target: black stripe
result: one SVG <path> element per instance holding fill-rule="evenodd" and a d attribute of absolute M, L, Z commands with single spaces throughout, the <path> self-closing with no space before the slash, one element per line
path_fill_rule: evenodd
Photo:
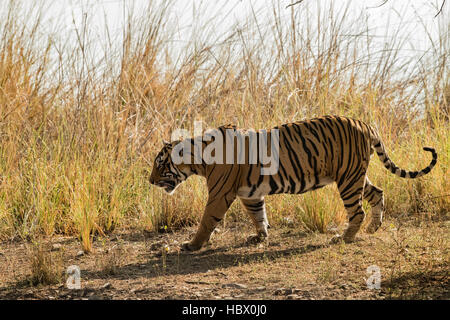
<path fill-rule="evenodd" d="M 348 145 L 348 149 L 349 159 L 350 160 L 347 164 L 347 168 L 346 169 L 339 180 L 338 185 L 342 185 L 342 184 L 344 181 L 344 179 L 351 178 L 346 176 L 349 174 L 349 170 L 353 169 L 354 167 L 354 162 L 358 162 L 359 160 L 360 159 L 355 159 L 354 155 L 352 151 L 352 141 L 349 141 Z M 355 163 L 356 168 L 354 169 L 357 170 L 359 169 L 357 165 Z M 353 170 L 353 174 L 355 173 Z"/>
<path fill-rule="evenodd" d="M 357 190 L 350 195 L 345 197 L 346 198 L 342 198 L 343 201 L 346 201 L 350 199 L 359 193 L 363 192 L 362 191 L 362 188 L 358 188 Z"/>
<path fill-rule="evenodd" d="M 358 199 L 352 203 L 348 204 L 344 204 L 345 207 L 348 208 L 349 208 L 353 207 L 358 204 L 358 201 L 359 203 L 361 199 Z"/>
<path fill-rule="evenodd" d="M 288 188 L 288 194 L 289 192 L 291 193 L 295 192 L 296 184 L 294 180 L 293 180 L 291 176 L 289 176 L 290 187 L 290 191 Z"/>
<path fill-rule="evenodd" d="M 336 142 L 337 141 L 336 138 L 335 134 L 332 128 L 325 119 L 321 119 L 319 120 L 323 120 L 323 124 L 328 128 L 332 136 L 334 141 Z M 329 120 L 328 118 L 327 120 Z M 331 122 L 332 124 L 332 121 Z"/>
<path fill-rule="evenodd" d="M 249 194 L 249 197 L 252 197 L 257 188 L 260 186 L 264 178 L 265 177 L 261 174 L 260 174 L 257 184 L 253 186 Z"/>
<path fill-rule="evenodd" d="M 278 186 L 272 175 L 270 175 L 269 178 L 269 184 L 271 188 L 271 190 L 269 194 L 275 194 L 277 192 L 278 188 Z"/>
<path fill-rule="evenodd" d="M 299 173 L 297 167 L 301 167 L 301 164 L 299 159 L 298 158 L 297 154 L 293 149 L 290 143 L 284 135 L 282 130 L 281 132 L 283 140 L 286 144 L 287 149 L 289 158 L 291 163 L 291 165 L 294 171 L 295 177 L 296 175 L 297 180 L 301 180 L 300 179 Z"/>
<path fill-rule="evenodd" d="M 302 142 L 302 146 L 304 150 L 307 154 L 308 158 L 308 162 L 311 168 L 313 168 L 312 158 L 313 156 L 311 152 L 308 147 L 307 147 L 305 138 L 302 135 L 301 131 L 299 127 L 298 126 L 296 131 L 299 133 L 299 136 Z"/>
<path fill-rule="evenodd" d="M 380 198 L 376 203 L 372 205 L 374 207 L 378 205 L 383 199 L 383 197 L 380 197 Z"/>
<path fill-rule="evenodd" d="M 319 156 L 319 152 L 315 144 L 309 139 L 306 140 L 312 145 L 312 146 L 317 156 L 318 154 Z"/>
<path fill-rule="evenodd" d="M 285 128 L 285 130 L 288 134 L 290 139 L 292 140 L 292 137 L 289 126 L 286 124 L 285 124 L 281 127 Z"/>
<path fill-rule="evenodd" d="M 334 154 L 333 143 L 329 137 L 328 139 L 328 146 L 329 146 L 331 150 L 330 149 L 331 157 L 331 162 L 333 165 L 334 159 Z"/>
<path fill-rule="evenodd" d="M 347 137 L 347 133 L 345 129 L 345 127 L 342 121 L 339 117 L 337 117 L 335 118 L 338 124 L 342 127 L 342 131 L 344 132 L 345 140 L 348 144 L 349 142 L 349 138 Z"/>
<path fill-rule="evenodd" d="M 361 177 L 365 175 L 365 172 L 363 171 L 361 171 L 359 175 L 356 175 L 351 181 L 347 180 L 348 184 L 347 185 L 344 189 L 340 190 L 341 197 L 346 195 L 346 194 L 349 190 L 349 189 L 353 187 L 353 186 Z M 339 188 L 342 186 L 338 186 Z"/>
<path fill-rule="evenodd" d="M 255 209 L 262 208 L 260 207 L 264 206 L 264 201 L 258 201 L 257 203 L 251 204 L 246 203 L 245 206 L 248 208 Z"/>
<path fill-rule="evenodd" d="M 403 169 L 401 169 L 400 176 L 403 178 L 405 178 L 406 174 L 406 171 Z"/>
<path fill-rule="evenodd" d="M 249 164 L 249 171 L 247 175 L 247 186 L 251 186 L 251 176 L 253 168 L 257 165 L 255 164 Z"/>
<path fill-rule="evenodd" d="M 305 123 L 306 128 L 313 134 L 318 141 L 319 143 L 320 141 L 318 134 L 315 129 L 314 129 L 307 123 Z M 311 124 L 315 125 L 314 121 L 313 123 L 312 121 Z"/>
<path fill-rule="evenodd" d="M 350 223 L 357 215 L 364 214 L 364 213 L 365 212 L 362 211 L 355 213 L 349 220 Z"/>
<path fill-rule="evenodd" d="M 287 139 L 286 140 L 286 136 L 284 140 L 288 153 L 289 159 L 295 175 L 295 176 L 298 182 L 299 180 L 301 184 L 300 189 L 300 191 L 304 188 L 305 184 L 304 171 L 303 173 L 302 165 L 297 155 L 297 152 L 294 151 L 291 145 Z M 301 132 L 299 133 L 297 129 L 298 129 L 296 125 L 293 125 L 294 129 L 298 134 L 303 141 L 303 139 L 301 136 Z M 284 190 L 284 186 L 283 184 L 283 188 Z M 283 133 L 282 130 L 281 133 Z M 291 184 L 292 186 L 292 181 Z"/>

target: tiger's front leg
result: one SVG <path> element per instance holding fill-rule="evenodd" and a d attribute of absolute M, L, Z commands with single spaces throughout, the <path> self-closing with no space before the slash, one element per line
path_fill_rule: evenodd
<path fill-rule="evenodd" d="M 217 225 L 223 218 L 226 212 L 235 199 L 235 195 L 230 194 L 212 199 L 210 194 L 203 216 L 201 220 L 200 225 L 193 239 L 189 242 L 183 243 L 181 249 L 185 251 L 194 251 L 198 250 L 202 247 L 204 243 L 208 241 L 212 233 Z"/>

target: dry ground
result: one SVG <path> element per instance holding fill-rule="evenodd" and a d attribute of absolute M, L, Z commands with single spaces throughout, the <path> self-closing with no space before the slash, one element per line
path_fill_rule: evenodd
<path fill-rule="evenodd" d="M 198 253 L 186 254 L 178 252 L 178 244 L 190 238 L 196 227 L 174 233 L 160 234 L 137 231 L 126 231 L 95 240 L 93 253 L 77 256 L 81 247 L 77 239 L 68 237 L 54 238 L 42 247 L 53 257 L 54 268 L 64 271 L 71 265 L 78 265 L 81 270 L 81 290 L 70 290 L 65 287 L 66 274 L 56 285 L 42 285 L 34 286 L 30 284 L 32 244 L 21 242 L 2 242 L 0 248 L 0 299 L 397 299 L 450 299 L 449 266 L 449 220 L 431 221 L 418 217 L 408 217 L 401 220 L 386 221 L 374 236 L 361 232 L 356 243 L 349 244 L 327 245 L 334 231 L 327 234 L 304 233 L 294 226 L 275 227 L 270 229 L 270 241 L 259 245 L 247 245 L 244 240 L 253 232 L 247 223 L 239 222 L 221 226 L 213 236 L 210 244 Z M 366 288 L 366 279 L 370 276 L 366 269 L 371 265 L 377 265 L 380 269 L 382 282 L 380 290 Z M 166 254 L 163 248 L 166 244 L 169 248 Z"/>

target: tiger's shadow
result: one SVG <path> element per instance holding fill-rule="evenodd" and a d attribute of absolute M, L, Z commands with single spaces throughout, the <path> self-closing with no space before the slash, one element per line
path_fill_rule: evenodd
<path fill-rule="evenodd" d="M 222 247 L 211 249 L 206 248 L 198 252 L 190 253 L 186 253 L 178 251 L 166 254 L 151 255 L 147 261 L 143 263 L 127 264 L 122 266 L 118 266 L 113 274 L 104 272 L 103 270 L 96 271 L 82 270 L 83 276 L 92 279 L 118 279 L 153 278 L 174 275 L 194 275 L 209 272 L 220 272 L 218 270 L 255 262 L 266 262 L 275 261 L 281 258 L 294 255 L 302 255 L 328 246 L 328 244 L 318 245 L 305 245 L 294 248 L 288 248 L 282 249 L 275 247 L 267 247 L 264 251 L 244 252 L 236 252 L 236 248 L 247 247 L 245 244 L 229 247 Z"/>

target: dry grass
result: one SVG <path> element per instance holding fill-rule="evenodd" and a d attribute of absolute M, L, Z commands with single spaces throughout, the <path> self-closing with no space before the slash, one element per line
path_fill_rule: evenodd
<path fill-rule="evenodd" d="M 43 240 L 32 244 L 32 245 L 28 250 L 28 256 L 30 268 L 31 268 L 30 273 L 29 281 L 33 286 L 42 285 L 53 285 L 61 282 L 63 278 L 63 265 L 62 254 L 59 252 L 52 252 L 48 245 Z"/>
<path fill-rule="evenodd" d="M 204 208 L 206 188 L 201 178 L 192 178 L 177 190 L 176 196 L 170 197 L 148 184 L 149 162 L 174 128 L 192 129 L 193 121 L 203 119 L 209 128 L 231 122 L 246 128 L 268 128 L 278 124 L 325 114 L 339 114 L 363 119 L 378 128 L 393 160 L 400 166 L 409 169 L 422 168 L 430 159 L 421 146 L 434 146 L 439 154 L 438 164 L 430 175 L 416 181 L 403 181 L 387 172 L 375 158 L 368 173 L 371 181 L 385 190 L 387 217 L 393 217 L 406 213 L 421 213 L 434 217 L 444 217 L 450 209 L 449 184 L 449 75 L 447 65 L 449 52 L 448 21 L 440 21 L 440 34 L 429 38 L 431 50 L 419 60 L 417 54 L 409 58 L 398 57 L 406 43 L 390 37 L 382 51 L 366 52 L 372 43 L 363 19 L 347 20 L 348 7 L 336 13 L 327 6 L 318 18 L 306 7 L 286 10 L 274 2 L 268 18 L 257 12 L 245 23 L 216 38 L 208 25 L 197 28 L 190 41 L 181 45 L 178 54 L 171 40 L 175 32 L 170 25 L 172 2 L 150 4 L 145 16 L 131 12 L 122 31 L 123 39 L 102 38 L 102 51 L 87 40 L 91 31 L 89 11 L 81 24 L 75 22 L 70 35 L 77 41 L 68 43 L 47 32 L 40 15 L 45 9 L 37 5 L 30 10 L 22 8 L 20 2 L 8 1 L 0 13 L 0 199 L 0 238 L 28 238 L 58 234 L 78 235 L 84 251 L 91 252 L 93 236 L 113 232 L 117 227 L 167 231 L 175 230 L 198 222 Z M 288 216 L 299 227 L 322 232 L 345 221 L 345 214 L 336 191 L 328 188 L 291 200 L 292 196 L 268 197 L 269 219 L 272 224 L 280 224 Z M 233 220 L 242 218 L 240 203 L 235 203 L 228 214 Z"/>

